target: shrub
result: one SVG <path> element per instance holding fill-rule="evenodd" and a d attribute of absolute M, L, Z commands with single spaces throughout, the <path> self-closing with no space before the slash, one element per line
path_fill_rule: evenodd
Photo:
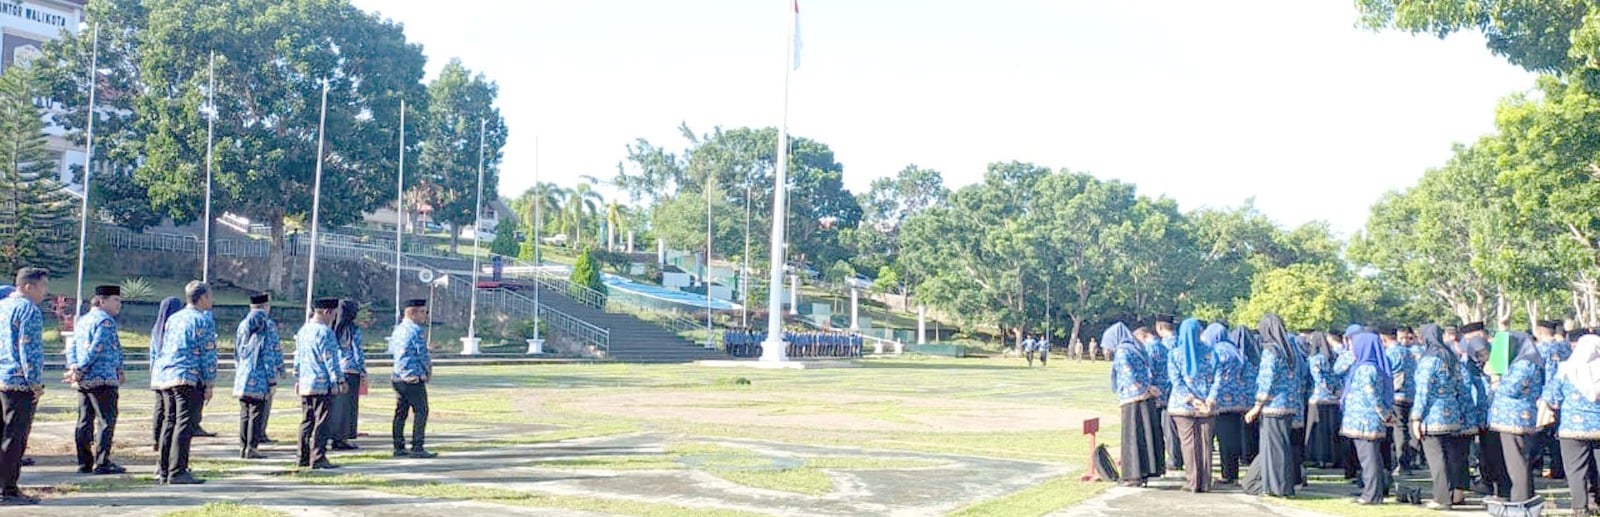
<path fill-rule="evenodd" d="M 154 295 L 154 289 L 150 282 L 141 277 L 124 279 L 120 284 L 121 296 L 124 300 L 148 300 Z"/>

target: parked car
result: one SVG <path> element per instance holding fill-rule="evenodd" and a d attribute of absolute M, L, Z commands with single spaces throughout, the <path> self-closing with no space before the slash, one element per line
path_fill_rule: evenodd
<path fill-rule="evenodd" d="M 846 285 L 852 288 L 864 290 L 871 289 L 874 283 L 874 281 L 866 276 L 857 274 L 845 280 Z"/>
<path fill-rule="evenodd" d="M 800 262 L 791 262 L 785 265 L 785 272 L 788 274 L 798 274 L 809 280 L 817 280 L 821 275 L 819 271 L 807 264 Z"/>

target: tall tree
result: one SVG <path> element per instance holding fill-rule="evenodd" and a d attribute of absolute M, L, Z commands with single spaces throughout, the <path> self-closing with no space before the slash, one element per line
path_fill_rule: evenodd
<path fill-rule="evenodd" d="M 598 208 L 604 200 L 601 194 L 588 183 L 580 183 L 566 191 L 568 197 L 562 205 L 564 209 L 562 216 L 566 227 L 573 237 L 570 245 L 575 246 L 582 245 L 583 235 L 583 230 L 591 223 L 598 213 Z"/>
<path fill-rule="evenodd" d="M 44 267 L 59 275 L 69 270 L 75 262 L 74 244 L 77 221 L 74 200 L 53 177 L 57 163 L 48 150 L 40 110 L 34 102 L 44 91 L 33 69 L 27 66 L 9 66 L 0 77 L 0 269 L 14 271 L 25 266 Z"/>
<path fill-rule="evenodd" d="M 1580 45 L 1577 53 L 1572 43 L 1585 40 L 1576 35 L 1593 32 L 1596 21 L 1590 16 L 1597 8 L 1589 0 L 1356 0 L 1363 24 L 1372 29 L 1392 28 L 1413 33 L 1436 35 L 1441 38 L 1457 32 L 1476 31 L 1483 33 L 1488 47 L 1492 52 L 1525 69 L 1538 72 L 1567 71 L 1584 64 L 1595 48 Z"/>
<path fill-rule="evenodd" d="M 479 180 L 480 136 L 484 147 L 483 157 L 482 200 L 498 199 L 498 168 L 507 136 L 505 123 L 495 104 L 498 88 L 482 74 L 474 74 L 457 59 L 452 59 L 428 87 L 428 100 L 420 166 L 427 174 L 427 183 L 436 187 L 435 218 L 441 222 L 450 224 L 452 229 L 451 250 L 456 250 L 462 230 L 476 225 Z"/>

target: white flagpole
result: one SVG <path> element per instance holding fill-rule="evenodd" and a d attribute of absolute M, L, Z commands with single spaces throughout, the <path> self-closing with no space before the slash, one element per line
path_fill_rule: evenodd
<path fill-rule="evenodd" d="M 534 205 L 533 237 L 534 241 L 534 298 L 534 321 L 536 337 L 542 339 L 542 335 L 539 335 L 540 323 L 540 314 L 541 288 L 538 281 L 542 272 L 541 240 L 542 208 L 545 193 L 540 182 L 540 173 L 539 169 L 540 157 L 539 137 L 536 133 L 534 144 L 535 161 L 534 176 L 535 197 L 532 201 Z"/>
<path fill-rule="evenodd" d="M 84 304 L 84 279 L 87 233 L 87 226 L 89 218 L 89 205 L 91 170 L 94 158 L 93 137 L 94 139 L 95 106 L 98 78 L 97 64 L 98 42 L 98 23 L 92 29 L 92 40 L 91 61 L 88 72 L 89 80 L 89 97 L 87 117 L 87 125 L 86 158 L 82 183 L 83 192 L 80 219 L 80 235 L 78 251 L 77 282 L 74 306 L 74 321 L 82 315 Z"/>
<path fill-rule="evenodd" d="M 400 107 L 400 134 L 398 178 L 397 185 L 395 264 L 395 322 L 399 322 L 402 314 L 401 303 L 401 264 L 404 216 L 405 207 L 404 198 L 404 172 L 406 137 L 405 123 L 406 113 L 406 101 L 401 98 Z"/>
<path fill-rule="evenodd" d="M 318 237 L 320 200 L 320 189 L 323 173 L 323 154 L 324 150 L 326 111 L 329 84 L 328 80 L 324 79 L 322 93 L 318 132 L 317 159 L 313 192 L 313 202 L 310 234 L 311 242 L 309 251 L 305 310 L 308 321 L 311 316 L 313 304 Z"/>
<path fill-rule="evenodd" d="M 214 70 L 215 52 L 210 55 L 208 67 L 208 113 L 206 159 L 206 180 L 204 218 L 203 229 L 204 235 L 202 273 L 202 282 L 209 282 L 209 272 L 211 256 L 210 250 L 212 239 L 212 232 L 213 220 L 212 216 L 213 172 L 213 152 L 214 122 L 217 115 L 217 110 L 214 100 L 215 81 Z"/>
<path fill-rule="evenodd" d="M 713 250 L 713 220 L 712 187 L 714 183 L 714 171 L 708 168 L 705 188 L 706 192 L 707 224 L 706 244 L 707 248 L 705 256 L 704 273 L 702 280 L 706 290 L 706 326 L 707 334 L 705 344 L 706 349 L 714 348 L 712 335 L 714 332 L 712 306 L 711 278 L 711 262 Z"/>
<path fill-rule="evenodd" d="M 470 304 L 469 325 L 467 332 L 467 339 L 473 343 L 467 351 L 476 353 L 475 336 L 475 326 L 479 275 L 481 267 L 480 263 L 481 259 L 479 250 L 481 231 L 479 226 L 482 210 L 482 199 L 484 168 L 484 158 L 486 123 L 486 119 L 480 121 L 480 154 L 478 166 L 478 175 L 477 194 L 475 206 L 475 216 L 472 224 L 474 232 L 473 245 L 473 256 L 472 287 Z"/>
<path fill-rule="evenodd" d="M 769 307 L 767 335 L 763 343 L 762 361 L 779 362 L 787 360 L 787 345 L 783 331 L 783 319 L 782 302 L 786 209 L 785 205 L 788 161 L 787 119 L 789 104 L 789 79 L 795 63 L 795 43 L 797 23 L 797 7 L 791 1 L 789 32 L 785 54 L 782 121 L 779 127 L 779 137 L 775 177 L 769 271 Z"/>

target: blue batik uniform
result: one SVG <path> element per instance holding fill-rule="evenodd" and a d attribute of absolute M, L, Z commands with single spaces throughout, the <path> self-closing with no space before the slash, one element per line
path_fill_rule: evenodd
<path fill-rule="evenodd" d="M 1115 350 L 1113 362 L 1114 379 L 1114 390 L 1117 394 L 1120 406 L 1143 401 L 1152 398 L 1149 388 L 1152 387 L 1150 366 L 1146 357 L 1138 353 L 1127 351 L 1118 346 Z"/>
<path fill-rule="evenodd" d="M 1572 348 L 1571 344 L 1565 341 L 1555 340 L 1537 343 L 1537 348 L 1539 353 L 1544 359 L 1546 365 L 1557 365 L 1571 357 Z M 1558 371 L 1557 367 L 1552 366 L 1545 369 L 1545 383 L 1551 382 L 1552 378 Z"/>
<path fill-rule="evenodd" d="M 1255 379 L 1254 401 L 1262 405 L 1261 414 L 1268 416 L 1293 416 L 1299 414 L 1303 401 L 1297 396 L 1301 382 L 1298 367 L 1291 363 L 1292 358 L 1279 354 L 1275 348 L 1268 347 L 1264 349 L 1261 356 L 1259 372 Z"/>
<path fill-rule="evenodd" d="M 1348 350 L 1337 354 L 1337 358 L 1333 361 L 1332 373 L 1341 379 L 1348 375 L 1350 368 L 1355 364 L 1355 355 L 1353 351 Z"/>
<path fill-rule="evenodd" d="M 19 293 L 14 293 L 0 302 L 0 333 L 0 390 L 11 391 L 30 391 L 43 387 L 43 315 L 38 306 Z"/>
<path fill-rule="evenodd" d="M 1460 373 L 1465 382 L 1463 386 L 1462 395 L 1463 425 L 1461 434 L 1475 434 L 1482 428 L 1488 426 L 1488 415 L 1491 406 L 1493 393 L 1489 390 L 1487 376 L 1479 366 L 1468 361 L 1459 361 Z"/>
<path fill-rule="evenodd" d="M 152 373 L 155 389 L 169 389 L 179 386 L 194 386 L 211 385 L 214 381 L 216 371 L 215 362 L 207 363 L 208 357 L 215 361 L 215 346 L 217 334 L 213 321 L 207 313 L 189 307 L 174 313 L 168 320 L 161 353 L 157 360 Z"/>
<path fill-rule="evenodd" d="M 1416 370 L 1417 384 L 1416 397 L 1409 415 L 1410 421 L 1421 422 L 1423 435 L 1449 435 L 1461 432 L 1467 423 L 1465 414 L 1470 397 L 1463 372 L 1459 369 L 1450 369 L 1439 357 L 1427 356 L 1420 361 Z"/>
<path fill-rule="evenodd" d="M 284 376 L 286 368 L 284 364 L 285 357 L 281 342 L 281 337 L 276 322 L 270 318 L 270 314 L 264 312 L 271 339 L 265 340 L 262 355 L 262 362 L 267 366 L 270 373 L 268 380 L 269 387 L 274 387 L 278 384 L 278 380 Z"/>
<path fill-rule="evenodd" d="M 1252 372 L 1246 378 L 1248 363 L 1241 357 L 1225 360 L 1218 355 L 1216 363 L 1215 375 L 1206 399 L 1214 405 L 1216 413 L 1244 412 L 1249 409 L 1254 386 L 1250 381 L 1255 381 L 1256 375 Z"/>
<path fill-rule="evenodd" d="M 1211 394 L 1217 361 L 1208 349 L 1203 349 L 1196 355 L 1197 359 L 1196 372 L 1192 375 L 1186 375 L 1187 360 L 1182 354 L 1172 353 L 1166 366 L 1172 388 L 1168 398 L 1168 413 L 1177 416 L 1210 416 L 1198 412 L 1189 402 L 1190 397 L 1204 401 Z"/>
<path fill-rule="evenodd" d="M 1497 432 L 1519 435 L 1530 435 L 1538 432 L 1537 419 L 1537 401 L 1544 389 L 1546 377 L 1544 368 L 1528 360 L 1519 360 L 1512 363 L 1495 388 L 1488 419 L 1490 429 Z M 1546 366 L 1557 363 L 1545 362 Z"/>
<path fill-rule="evenodd" d="M 1391 375 L 1394 380 L 1394 401 L 1398 403 L 1409 403 L 1415 399 L 1417 362 L 1412 357 L 1408 349 L 1404 346 L 1397 345 L 1390 347 L 1385 347 L 1385 353 L 1391 367 Z"/>
<path fill-rule="evenodd" d="M 1158 339 L 1152 339 L 1143 346 L 1150 363 L 1151 381 L 1160 391 L 1158 402 L 1165 403 L 1165 396 L 1171 392 L 1171 381 L 1166 374 L 1169 350 L 1165 343 Z"/>
<path fill-rule="evenodd" d="M 1348 438 L 1374 441 L 1383 439 L 1389 436 L 1390 429 L 1383 418 L 1393 411 L 1392 386 L 1379 386 L 1382 381 L 1376 367 L 1370 364 L 1363 364 L 1350 371 L 1349 393 L 1344 394 L 1340 434 Z"/>
<path fill-rule="evenodd" d="M 352 329 L 352 338 L 349 343 L 340 343 L 340 351 L 339 362 L 342 373 L 359 375 L 364 377 L 366 373 L 364 352 L 362 345 L 364 339 L 361 328 L 356 327 Z"/>
<path fill-rule="evenodd" d="M 1343 381 L 1343 376 L 1334 372 L 1334 366 L 1326 354 L 1318 354 L 1313 356 L 1307 361 L 1312 381 L 1311 392 L 1308 400 L 1313 403 L 1338 403 L 1342 393 Z M 1354 354 L 1343 354 L 1348 357 Z M 1345 365 L 1347 371 L 1349 365 Z"/>
<path fill-rule="evenodd" d="M 339 343 L 332 329 L 326 325 L 314 320 L 306 323 L 297 334 L 295 339 L 296 349 L 294 360 L 297 379 L 297 392 L 303 396 L 332 394 L 343 383 L 344 378 L 340 369 Z"/>
<path fill-rule="evenodd" d="M 1557 434 L 1560 439 L 1587 440 L 1600 440 L 1600 402 L 1593 401 L 1584 396 L 1564 374 L 1554 376 L 1554 381 L 1546 385 L 1541 398 L 1545 403 L 1560 411 Z"/>
<path fill-rule="evenodd" d="M 273 355 L 272 348 L 277 347 L 280 339 L 276 325 L 264 310 L 252 310 L 238 326 L 236 333 L 235 363 L 236 363 L 233 395 L 238 398 L 266 399 L 279 366 L 272 362 Z"/>
<path fill-rule="evenodd" d="M 84 389 L 119 386 L 123 367 L 123 353 L 117 331 L 118 327 L 115 318 L 101 308 L 94 308 L 78 319 L 74 327 L 76 331 L 69 351 L 67 368 L 78 373 L 77 387 Z"/>
<path fill-rule="evenodd" d="M 396 326 L 389 340 L 389 351 L 394 360 L 392 381 L 407 383 L 428 382 L 431 372 L 431 357 L 428 348 L 424 329 L 419 325 L 408 320 Z"/>

